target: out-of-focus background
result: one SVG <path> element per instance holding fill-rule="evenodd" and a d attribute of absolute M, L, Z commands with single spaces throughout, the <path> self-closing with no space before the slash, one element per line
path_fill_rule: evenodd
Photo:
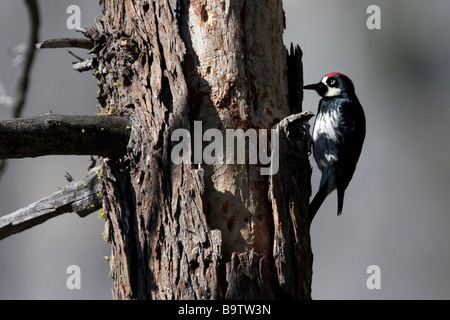
<path fill-rule="evenodd" d="M 450 177 L 450 151 L 448 140 L 450 136 L 450 109 L 449 70 L 450 42 L 447 34 L 450 29 L 450 2 L 446 0 L 353 1 L 349 0 L 284 0 L 287 26 L 284 36 L 286 45 L 299 44 L 303 50 L 304 84 L 316 83 L 327 73 L 337 71 L 347 74 L 353 81 L 367 117 L 367 136 L 358 167 L 346 194 L 343 215 L 336 218 L 336 193 L 331 194 L 317 214 L 311 231 L 314 256 L 313 299 L 450 299 L 450 293 L 450 199 L 448 185 Z M 110 255 L 110 246 L 102 240 L 103 222 L 94 214 L 82 219 L 75 214 L 66 214 L 27 231 L 0 241 L 0 299 L 111 299 L 112 280 L 108 278 L 109 267 L 102 257 Z M 64 49 L 39 50 L 32 70 L 28 102 L 23 116 L 41 115 L 49 112 L 67 114 L 95 114 L 97 82 L 89 72 L 80 74 L 71 69 L 71 62 L 76 60 Z M 64 177 L 66 170 L 77 180 L 87 173 L 88 157 L 44 157 L 35 159 L 9 160 L 0 182 L 0 215 L 7 214 L 56 191 L 67 183 Z M 28 17 L 22 0 L 2 0 L 0 4 L 0 82 L 8 95 L 14 95 L 19 67 L 14 67 L 10 50 L 25 41 L 28 35 Z M 88 0 L 48 0 L 39 2 L 41 10 L 41 39 L 78 36 L 66 27 L 67 7 L 74 4 L 80 6 L 82 27 L 90 27 L 101 12 L 96 2 Z M 68 290 L 66 268 L 71 265 L 79 265 L 81 273 L 81 290 Z M 381 11 L 381 29 L 368 30 L 366 23 L 370 16 L 366 11 L 370 5 L 378 5 Z M 369 290 L 366 285 L 370 265 L 378 265 L 381 272 L 381 289 Z M 316 93 L 307 91 L 302 108 L 316 113 L 319 99 Z M 313 193 L 317 190 L 320 175 L 314 164 Z M 5 106 L 0 106 L 0 117 L 7 118 L 11 115 Z M 78 55 L 86 56 L 85 51 L 73 49 Z"/>
<path fill-rule="evenodd" d="M 450 299 L 450 198 L 448 182 L 450 178 L 450 125 L 449 55 L 450 2 L 445 0 L 427 1 L 422 0 L 372 1 L 331 0 L 309 1 L 284 1 L 287 24 L 285 43 L 299 43 L 303 51 L 304 78 L 305 84 L 318 82 L 323 75 L 335 71 L 347 74 L 354 82 L 357 94 L 365 110 L 367 121 L 367 133 L 364 147 L 355 175 L 346 193 L 342 217 L 336 217 L 337 206 L 336 193 L 331 194 L 319 211 L 313 223 L 311 232 L 314 257 L 313 282 L 313 299 Z M 366 268 L 371 265 L 378 265 L 381 271 L 381 289 L 368 290 Z M 369 30 L 365 22 L 372 15 L 365 13 L 370 5 L 378 5 L 381 11 L 381 29 Z M 305 91 L 303 109 L 317 112 L 319 97 L 313 92 Z M 320 175 L 315 165 L 313 193 L 317 190 Z"/>
<path fill-rule="evenodd" d="M 69 213 L 50 220 L 27 231 L 8 237 L 0 242 L 0 299 L 111 299 L 112 281 L 109 277 L 109 266 L 102 257 L 110 255 L 110 246 L 101 238 L 105 220 L 99 219 L 95 213 L 83 219 L 74 213 Z M 96 114 L 96 95 L 98 88 L 91 72 L 79 73 L 72 69 L 72 62 L 78 61 L 64 49 L 42 49 L 37 51 L 30 79 L 28 102 L 24 110 L 23 117 L 42 115 L 50 111 L 61 114 Z M 6 169 L 0 179 L 0 215 L 8 214 L 57 191 L 68 183 L 64 177 L 67 170 L 77 181 L 86 175 L 89 162 L 88 157 L 66 156 L 53 156 L 30 159 L 8 160 Z M 21 70 L 21 66 L 14 67 L 11 50 L 28 39 L 29 21 L 24 1 L 10 0 L 1 0 L 0 5 L 0 81 L 8 95 L 14 96 L 17 84 L 17 77 Z M 81 34 L 67 28 L 66 23 L 71 14 L 65 13 L 70 5 L 77 5 L 80 9 L 81 27 L 90 27 L 94 25 L 95 17 L 102 13 L 97 1 L 87 0 L 39 0 L 41 19 L 40 39 L 67 37 L 81 37 Z M 68 274 L 66 269 L 73 264 L 80 267 L 81 290 L 69 290 L 65 282 L 72 273 Z M 9 118 L 11 114 L 7 107 L 0 105 L 0 117 Z M 73 48 L 73 52 L 88 59 L 87 50 Z"/>

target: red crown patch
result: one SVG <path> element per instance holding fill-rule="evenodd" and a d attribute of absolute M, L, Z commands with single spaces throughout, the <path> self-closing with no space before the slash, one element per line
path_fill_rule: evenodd
<path fill-rule="evenodd" d="M 329 77 L 334 75 L 338 75 L 348 78 L 347 76 L 341 73 L 337 72 L 332 72 L 334 73 L 327 74 L 326 77 Z"/>

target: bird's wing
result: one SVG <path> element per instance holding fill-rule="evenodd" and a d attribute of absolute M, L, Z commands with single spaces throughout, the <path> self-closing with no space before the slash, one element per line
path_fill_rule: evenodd
<path fill-rule="evenodd" d="M 361 153 L 363 143 L 365 136 L 365 117 L 363 109 L 358 101 L 343 100 L 339 106 L 339 111 L 341 115 L 338 125 L 338 132 L 340 133 L 337 138 L 338 159 L 335 164 L 336 180 L 337 188 L 342 190 L 346 189 L 352 177 Z"/>

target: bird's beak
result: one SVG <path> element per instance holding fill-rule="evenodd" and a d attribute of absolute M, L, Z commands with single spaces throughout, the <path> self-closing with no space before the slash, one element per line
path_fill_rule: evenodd
<path fill-rule="evenodd" d="M 315 84 L 312 84 L 304 86 L 303 85 L 303 89 L 312 90 L 317 90 L 317 88 L 319 85 L 319 83 Z"/>
<path fill-rule="evenodd" d="M 322 96 L 326 93 L 328 89 L 326 85 L 324 83 L 320 82 L 319 83 L 303 86 L 303 89 L 310 90 L 315 90 L 318 94 Z"/>

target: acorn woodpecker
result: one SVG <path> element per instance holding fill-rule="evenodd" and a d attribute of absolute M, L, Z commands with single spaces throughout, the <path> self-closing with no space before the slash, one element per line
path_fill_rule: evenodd
<path fill-rule="evenodd" d="M 354 86 L 350 78 L 343 74 L 335 72 L 325 75 L 319 83 L 305 86 L 302 88 L 315 90 L 322 97 L 320 101 L 313 130 L 313 154 L 316 162 L 322 173 L 319 189 L 309 206 L 309 223 L 311 223 L 316 213 L 327 196 L 336 189 L 338 202 L 337 215 L 341 214 L 343 206 L 344 194 L 354 173 L 363 145 L 366 129 L 365 117 L 363 109 L 356 95 Z"/>

